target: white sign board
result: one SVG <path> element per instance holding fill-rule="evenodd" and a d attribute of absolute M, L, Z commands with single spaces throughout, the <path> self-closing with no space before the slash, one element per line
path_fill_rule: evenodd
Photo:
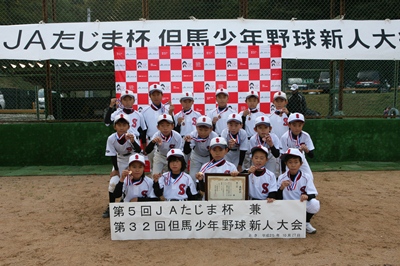
<path fill-rule="evenodd" d="M 271 238 L 305 238 L 306 232 L 305 228 L 306 222 L 306 202 L 283 200 L 270 203 L 263 201 L 180 201 L 158 202 L 110 203 L 110 218 L 111 240 L 164 239 L 212 238 L 254 238 L 258 239 Z"/>

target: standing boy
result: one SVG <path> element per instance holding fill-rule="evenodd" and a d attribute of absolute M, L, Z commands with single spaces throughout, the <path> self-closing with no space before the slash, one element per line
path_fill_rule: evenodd
<path fill-rule="evenodd" d="M 320 209 L 320 204 L 316 197 L 318 193 L 313 182 L 313 178 L 300 170 L 304 159 L 303 153 L 299 150 L 294 148 L 289 148 L 283 155 L 283 162 L 287 165 L 288 171 L 279 176 L 277 186 L 278 188 L 277 199 L 290 200 L 300 200 L 301 202 L 306 201 L 306 232 L 310 234 L 316 233 L 316 229 L 311 225 L 310 221 L 314 214 L 316 214 Z"/>
<path fill-rule="evenodd" d="M 279 139 L 280 139 L 285 132 L 289 129 L 288 125 L 289 125 L 288 121 L 289 113 L 288 109 L 286 108 L 287 102 L 287 97 L 285 93 L 280 91 L 279 91 L 274 94 L 273 103 L 275 107 L 275 111 L 274 112 L 270 114 L 269 118 L 271 123 L 272 128 L 271 132 L 277 135 Z"/>
<path fill-rule="evenodd" d="M 221 88 L 216 90 L 216 99 L 218 106 L 214 109 L 209 112 L 208 112 L 207 116 L 211 118 L 212 119 L 213 127 L 214 131 L 220 136 L 223 129 L 226 128 L 227 121 L 229 114 L 235 113 L 235 111 L 228 107 L 229 95 L 228 91 L 223 88 Z"/>
<path fill-rule="evenodd" d="M 171 149 L 176 148 L 181 148 L 182 144 L 182 138 L 179 133 L 173 130 L 174 126 L 174 122 L 172 116 L 167 114 L 163 114 L 158 117 L 157 124 L 157 130 L 159 131 L 155 132 L 145 150 L 146 153 L 148 154 L 152 152 L 156 145 L 156 150 L 154 154 L 152 173 L 153 176 L 158 174 L 162 174 L 164 169 L 167 170 L 167 154 Z"/>
<path fill-rule="evenodd" d="M 163 94 L 163 89 L 161 85 L 157 84 L 152 84 L 149 88 L 150 105 L 144 108 L 141 113 L 145 121 L 147 127 L 147 131 L 145 132 L 147 136 L 147 140 L 146 142 L 143 142 L 143 150 L 146 150 L 146 146 L 148 141 L 152 138 L 154 134 L 158 131 L 157 126 L 158 117 L 163 114 L 173 113 L 173 110 L 169 110 L 162 102 Z M 151 170 L 153 167 L 153 162 L 154 152 L 149 152 L 151 153 L 147 153 L 150 164 Z"/>
<path fill-rule="evenodd" d="M 302 130 L 305 122 L 304 116 L 299 113 L 294 113 L 290 115 L 288 120 L 289 124 L 289 129 L 281 138 L 280 144 L 281 144 L 280 150 L 283 155 L 290 148 L 294 148 L 299 149 L 303 153 L 312 159 L 314 156 L 314 151 L 313 153 L 314 147 L 313 142 L 309 134 Z M 306 174 L 313 179 L 313 175 L 309 165 L 306 159 L 305 155 L 301 166 L 301 171 Z M 285 164 L 281 162 L 282 166 L 282 172 L 286 172 Z"/>
<path fill-rule="evenodd" d="M 201 166 L 211 160 L 209 148 L 211 140 L 212 139 L 218 136 L 213 130 L 212 122 L 210 118 L 206 116 L 200 116 L 196 122 L 196 130 L 192 131 L 190 134 L 185 136 L 184 141 L 184 153 L 188 155 L 190 154 L 190 175 L 196 182 L 195 174 L 200 171 Z"/>
<path fill-rule="evenodd" d="M 246 153 L 249 149 L 248 138 L 246 131 L 242 127 L 242 122 L 240 114 L 233 113 L 228 116 L 227 123 L 227 127 L 221 133 L 221 137 L 225 138 L 228 142 L 229 152 L 226 154 L 225 159 L 230 162 L 237 166 L 238 171 L 241 172 L 243 163 Z"/>
<path fill-rule="evenodd" d="M 271 127 L 269 118 L 266 116 L 261 116 L 256 119 L 255 123 L 255 127 L 254 129 L 256 133 L 250 138 L 249 143 L 250 149 L 258 146 L 262 146 L 268 149 L 268 155 L 269 153 L 268 161 L 266 165 L 267 169 L 272 172 L 278 177 L 280 173 L 279 169 L 279 165 L 280 149 L 279 151 L 280 143 L 279 138 L 273 133 L 271 133 Z"/>

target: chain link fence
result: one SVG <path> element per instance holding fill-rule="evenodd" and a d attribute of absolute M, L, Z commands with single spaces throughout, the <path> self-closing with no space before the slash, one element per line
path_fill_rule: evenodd
<path fill-rule="evenodd" d="M 99 21 L 127 21 L 143 19 L 154 20 L 171 20 L 195 18 L 200 19 L 234 19 L 241 17 L 249 19 L 297 20 L 314 20 L 342 18 L 352 20 L 371 20 L 400 19 L 400 11 L 397 1 L 383 1 L 305 0 L 287 1 L 237 0 L 171 0 L 167 1 L 155 0 L 64 0 L 22 1 L 2 0 L 0 4 L 0 25 L 35 24 L 40 22 L 53 23 Z M 58 121 L 102 121 L 104 109 L 108 107 L 110 99 L 115 96 L 114 83 L 114 67 L 112 61 L 102 61 L 90 62 L 51 60 L 44 61 L 0 60 L 0 122 L 42 121 L 54 118 Z M 377 117 L 396 116 L 400 101 L 397 96 L 400 69 L 398 61 L 385 61 L 357 60 L 340 61 L 318 60 L 294 60 L 284 59 L 282 69 L 282 90 L 290 93 L 290 86 L 295 83 L 306 100 L 309 111 L 306 115 L 311 118 L 349 117 Z"/>

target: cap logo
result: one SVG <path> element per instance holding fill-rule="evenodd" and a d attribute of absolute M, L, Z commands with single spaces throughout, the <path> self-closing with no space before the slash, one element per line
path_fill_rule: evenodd
<path fill-rule="evenodd" d="M 120 114 L 120 118 L 124 118 L 124 115 L 122 114 Z"/>
<path fill-rule="evenodd" d="M 136 153 L 135 158 L 135 159 L 139 159 L 139 157 Z"/>
<path fill-rule="evenodd" d="M 176 152 L 172 149 L 171 152 L 173 154 Z"/>
<path fill-rule="evenodd" d="M 156 83 L 154 86 L 153 84 L 153 88 L 157 88 L 157 87 Z"/>
<path fill-rule="evenodd" d="M 165 115 L 164 113 L 163 118 L 166 119 L 167 117 L 166 113 Z"/>
<path fill-rule="evenodd" d="M 204 116 L 202 120 L 204 121 L 202 122 L 206 122 L 206 118 Z"/>
<path fill-rule="evenodd" d="M 261 121 L 264 121 L 264 117 L 261 117 Z"/>
<path fill-rule="evenodd" d="M 278 92 L 278 96 L 282 95 L 281 94 L 281 92 Z"/>
<path fill-rule="evenodd" d="M 255 94 L 255 92 L 253 91 L 251 91 L 251 94 Z"/>
<path fill-rule="evenodd" d="M 223 89 L 221 87 L 220 91 L 223 92 Z"/>
<path fill-rule="evenodd" d="M 187 91 L 186 96 L 189 96 L 189 93 Z"/>
<path fill-rule="evenodd" d="M 299 118 L 299 114 L 296 114 L 296 118 Z"/>
<path fill-rule="evenodd" d="M 219 138 L 216 138 L 216 143 L 219 143 Z"/>
<path fill-rule="evenodd" d="M 232 118 L 235 118 L 237 116 L 234 114 L 233 113 Z"/>
<path fill-rule="evenodd" d="M 289 150 L 288 148 L 287 153 L 290 154 L 291 152 L 290 148 Z"/>

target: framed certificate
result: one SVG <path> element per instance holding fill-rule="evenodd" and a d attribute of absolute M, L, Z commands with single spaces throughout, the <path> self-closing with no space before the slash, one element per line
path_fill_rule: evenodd
<path fill-rule="evenodd" d="M 219 174 L 205 173 L 205 200 L 246 200 L 248 197 L 248 175 L 244 174 L 240 174 L 234 177 L 229 174 Z"/>

